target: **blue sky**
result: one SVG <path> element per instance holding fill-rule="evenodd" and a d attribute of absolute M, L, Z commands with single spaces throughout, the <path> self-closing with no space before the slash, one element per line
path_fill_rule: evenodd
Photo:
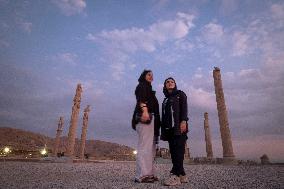
<path fill-rule="evenodd" d="M 162 87 L 163 80 L 169 76 L 175 77 L 179 89 L 183 90 L 188 95 L 190 124 L 189 143 L 192 156 L 206 156 L 203 123 L 203 112 L 209 112 L 210 125 L 214 155 L 221 157 L 222 151 L 212 73 L 214 66 L 221 68 L 224 89 L 234 150 L 237 157 L 245 159 L 256 159 L 266 152 L 272 160 L 284 160 L 284 132 L 283 128 L 284 92 L 284 42 L 284 3 L 280 1 L 203 0 L 196 1 L 188 0 L 109 1 L 68 0 L 28 1 L 0 0 L 0 64 L 1 68 L 0 83 L 0 125 L 38 132 L 54 137 L 59 116 L 65 116 L 64 134 L 67 135 L 73 99 L 77 83 L 82 83 L 83 90 L 80 117 L 83 117 L 83 110 L 88 104 L 92 105 L 89 120 L 88 138 L 109 141 L 136 147 L 136 133 L 131 130 L 130 121 L 135 103 L 134 91 L 139 76 L 143 69 L 152 69 L 154 74 L 153 88 L 157 91 L 157 96 L 160 104 L 163 100 Z M 77 132 L 80 137 L 82 118 L 79 122 Z M 161 146 L 168 146 L 163 141 Z"/>

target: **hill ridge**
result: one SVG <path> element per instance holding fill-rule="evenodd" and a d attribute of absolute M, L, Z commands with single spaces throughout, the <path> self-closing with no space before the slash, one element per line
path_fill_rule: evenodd
<path fill-rule="evenodd" d="M 32 151 L 38 151 L 46 146 L 49 152 L 52 152 L 55 139 L 41 134 L 29 131 L 25 131 L 25 130 L 8 127 L 0 127 L 0 149 L 6 146 L 10 146 L 13 150 Z M 85 153 L 94 158 L 105 159 L 120 159 L 119 157 L 127 156 L 131 156 L 134 149 L 130 147 L 123 145 L 106 141 L 90 139 L 92 140 L 86 140 Z M 59 151 L 64 152 L 66 148 L 67 144 L 67 136 L 62 136 L 61 139 L 60 147 Z M 75 156 L 79 155 L 79 151 L 80 139 L 76 138 L 75 147 Z"/>

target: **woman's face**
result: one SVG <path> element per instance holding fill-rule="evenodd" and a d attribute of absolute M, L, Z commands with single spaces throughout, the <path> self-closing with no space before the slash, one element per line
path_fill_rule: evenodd
<path fill-rule="evenodd" d="M 175 81 L 171 79 L 168 79 L 166 82 L 166 89 L 169 90 L 173 90 L 175 87 Z"/>
<path fill-rule="evenodd" d="M 151 83 L 153 80 L 153 73 L 152 72 L 148 72 L 145 77 L 146 81 L 147 81 Z"/>

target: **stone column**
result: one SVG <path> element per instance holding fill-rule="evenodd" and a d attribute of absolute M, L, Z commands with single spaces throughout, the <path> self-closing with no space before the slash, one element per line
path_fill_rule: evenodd
<path fill-rule="evenodd" d="M 78 119 L 80 108 L 81 97 L 82 89 L 81 84 L 78 84 L 77 87 L 75 96 L 73 100 L 73 104 L 71 117 L 69 130 L 68 135 L 68 142 L 67 146 L 66 155 L 69 157 L 73 157 L 74 151 L 75 142 L 77 125 L 78 121 Z"/>
<path fill-rule="evenodd" d="M 186 141 L 185 146 L 185 150 L 184 159 L 190 159 L 190 152 Z"/>
<path fill-rule="evenodd" d="M 206 149 L 207 157 L 208 159 L 212 159 L 213 157 L 213 153 L 211 139 L 210 132 L 209 123 L 208 114 L 206 111 L 204 114 L 204 125 L 205 135 Z"/>
<path fill-rule="evenodd" d="M 59 121 L 58 122 L 58 127 L 56 135 L 54 148 L 53 155 L 56 156 L 57 156 L 58 150 L 59 152 L 60 138 L 62 133 L 63 127 L 64 122 L 63 117 L 60 117 Z"/>
<path fill-rule="evenodd" d="M 217 106 L 219 121 L 221 135 L 223 150 L 223 158 L 226 159 L 234 159 L 235 157 L 233 150 L 229 125 L 226 108 L 225 101 L 222 84 L 220 69 L 217 67 L 215 67 L 213 73 L 214 82 L 216 98 Z"/>
<path fill-rule="evenodd" d="M 88 123 L 88 114 L 90 111 L 90 105 L 89 105 L 85 108 L 84 113 L 83 120 L 83 124 L 81 136 L 80 151 L 80 159 L 84 159 L 84 155 L 85 147 L 86 138 Z"/>
<path fill-rule="evenodd" d="M 260 157 L 261 161 L 261 164 L 265 165 L 266 164 L 270 164 L 270 161 L 267 155 L 265 153 L 264 155 Z"/>

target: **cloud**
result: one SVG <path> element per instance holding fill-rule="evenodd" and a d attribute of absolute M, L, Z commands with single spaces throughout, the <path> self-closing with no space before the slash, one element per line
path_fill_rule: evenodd
<path fill-rule="evenodd" d="M 53 56 L 53 60 L 58 62 L 61 63 L 66 63 L 72 65 L 76 65 L 77 58 L 78 58 L 77 54 L 73 53 L 65 52 L 67 53 L 61 53 L 57 54 L 54 58 Z"/>
<path fill-rule="evenodd" d="M 134 53 L 140 50 L 148 52 L 152 52 L 156 50 L 158 45 L 160 45 L 167 41 L 181 39 L 185 37 L 188 33 L 190 29 L 194 26 L 193 22 L 194 16 L 179 12 L 174 20 L 159 21 L 149 26 L 147 29 L 134 27 L 129 29 L 119 30 L 116 29 L 111 31 L 102 31 L 99 35 L 88 34 L 87 37 L 88 40 L 94 41 L 96 40 L 106 45 L 106 44 L 112 46 L 112 48 L 116 48 L 124 51 L 130 53 Z"/>
<path fill-rule="evenodd" d="M 27 12 L 31 13 L 29 9 L 28 11 L 28 6 L 29 6 L 31 2 L 27 1 L 21 2 L 1 1 L 3 2 L 0 2 L 0 8 L 3 10 L 11 10 L 7 12 L 3 12 L 3 14 L 0 23 L 0 29 L 1 37 L 3 37 L 3 35 L 7 35 L 16 28 L 17 28 L 26 33 L 31 33 L 33 28 L 33 24 L 30 20 L 32 19 L 30 18 L 27 19 Z"/>
<path fill-rule="evenodd" d="M 249 36 L 243 33 L 239 32 L 235 32 L 233 35 L 232 39 L 233 47 L 233 51 L 232 55 L 235 56 L 242 56 L 248 53 L 249 46 L 248 42 L 249 40 Z"/>
<path fill-rule="evenodd" d="M 237 74 L 241 77 L 252 79 L 259 79 L 260 77 L 260 73 L 259 69 L 243 69 Z"/>
<path fill-rule="evenodd" d="M 31 33 L 32 31 L 33 24 L 30 22 L 26 21 L 21 17 L 18 16 L 16 19 L 16 23 L 19 28 L 23 31 L 27 33 Z M 9 27 L 8 25 L 7 27 Z"/>
<path fill-rule="evenodd" d="M 63 14 L 67 16 L 71 16 L 73 15 L 82 13 L 86 7 L 86 3 L 85 0 L 52 0 L 53 3 L 60 9 Z"/>
<path fill-rule="evenodd" d="M 9 126 L 41 133 L 54 137 L 54 132 L 56 129 L 56 123 L 59 116 L 64 116 L 66 124 L 68 122 L 70 117 L 70 113 L 77 83 L 81 83 L 83 88 L 80 117 L 80 124 L 82 117 L 82 110 L 88 104 L 90 104 L 92 109 L 90 116 L 90 124 L 91 126 L 94 119 L 92 119 L 98 115 L 92 112 L 98 112 L 97 108 L 103 111 L 106 111 L 105 105 L 109 102 L 104 98 L 105 94 L 105 82 L 100 81 L 96 81 L 92 79 L 87 80 L 81 79 L 71 79 L 67 78 L 62 75 L 63 80 L 61 81 L 53 80 L 49 72 L 38 74 L 38 72 L 33 71 L 16 66 L 8 65 L 2 65 L 0 72 L 1 77 L 0 84 L 1 88 L 0 95 L 1 100 L 0 105 L 0 126 Z M 68 131 L 68 123 L 63 129 Z M 100 125 L 105 126 L 103 119 Z M 97 130 L 96 130 L 91 133 L 97 133 Z M 105 116 L 106 114 L 97 116 Z M 91 131 L 93 128 L 89 127 Z"/>
<path fill-rule="evenodd" d="M 155 3 L 154 8 L 159 10 L 160 9 L 161 9 L 165 7 L 169 4 L 170 1 L 168 0 L 155 0 Z"/>
<path fill-rule="evenodd" d="M 88 33 L 86 37 L 86 39 L 92 41 L 96 41 L 97 40 L 96 36 L 90 33 Z"/>
<path fill-rule="evenodd" d="M 0 85 L 2 89 L 0 93 L 1 100 L 0 107 L 0 116 L 1 124 L 10 126 L 14 126 L 18 128 L 24 128 L 30 130 L 34 129 L 36 130 L 45 129 L 41 127 L 46 124 L 45 119 L 48 119 L 50 114 L 53 111 L 48 109 L 45 103 L 48 98 L 41 98 L 40 94 L 44 95 L 46 92 L 50 91 L 50 87 L 44 78 L 44 77 L 37 74 L 28 69 L 22 69 L 22 68 L 10 65 L 2 65 L 0 72 L 1 72 L 1 80 Z"/>
<path fill-rule="evenodd" d="M 114 63 L 110 65 L 110 67 L 112 70 L 112 75 L 115 80 L 119 80 L 123 77 L 122 76 L 125 72 L 125 66 L 124 64 L 120 62 L 121 63 Z"/>
<path fill-rule="evenodd" d="M 177 50 L 188 51 L 192 51 L 194 49 L 195 45 L 191 42 L 187 40 L 183 39 L 179 39 L 181 40 L 176 40 L 174 46 L 175 44 L 175 48 L 179 49 Z"/>
<path fill-rule="evenodd" d="M 284 46 L 280 39 L 283 38 L 284 32 L 283 34 L 284 20 L 283 16 L 284 14 L 284 3 L 280 4 L 272 4 L 269 11 L 261 13 L 261 16 L 256 17 L 252 15 L 252 19 L 246 20 L 245 25 L 230 30 L 230 33 L 233 33 L 232 40 L 233 51 L 232 56 L 241 56 L 246 55 L 252 53 L 262 53 L 264 61 L 268 57 L 274 57 L 279 55 L 284 48 Z"/>
<path fill-rule="evenodd" d="M 221 0 L 220 10 L 219 8 L 219 10 L 221 14 L 226 16 L 232 14 L 234 12 L 238 9 L 238 4 L 236 0 Z"/>
<path fill-rule="evenodd" d="M 283 83 L 284 78 L 279 78 L 278 74 L 271 72 L 266 72 L 265 65 L 264 65 L 259 69 L 245 69 L 241 70 L 232 77 L 236 77 L 228 79 L 230 80 L 223 79 L 226 99 L 228 103 L 230 111 L 234 115 L 234 119 L 238 124 L 242 124 L 243 130 L 253 125 L 257 125 L 258 131 L 253 131 L 247 130 L 248 133 L 255 134 L 262 134 L 267 133 L 276 134 L 280 134 L 284 132 L 279 130 L 280 125 L 283 121 L 283 119 L 278 112 L 283 112 L 284 108 L 284 102 L 281 96 L 284 91 L 284 87 L 279 83 Z M 283 70 L 281 74 L 284 74 Z M 275 77 L 279 79 L 275 80 Z"/>
<path fill-rule="evenodd" d="M 222 62 L 225 56 L 223 56 L 228 54 L 228 52 L 224 52 L 231 48 L 232 47 L 228 48 L 228 44 L 230 40 L 229 37 L 225 31 L 224 26 L 220 24 L 219 25 L 216 21 L 212 21 L 201 28 L 201 35 L 196 37 L 195 44 L 196 42 L 196 47 L 203 52 L 207 54 L 205 55 L 208 56 L 208 60 L 210 61 L 215 60 L 213 61 L 219 60 L 217 61 Z"/>
<path fill-rule="evenodd" d="M 202 79 L 203 77 L 202 68 L 200 67 L 199 66 L 193 76 L 193 79 Z"/>
<path fill-rule="evenodd" d="M 4 39 L 0 39 L 0 47 L 6 48 L 10 46 L 10 43 L 8 42 Z"/>
<path fill-rule="evenodd" d="M 179 49 L 175 46 L 174 45 L 171 47 L 164 48 L 162 51 L 154 53 L 154 62 L 160 63 L 163 64 L 175 64 L 178 60 L 183 59 L 181 58 L 185 56 L 184 55 L 180 53 L 177 53 Z"/>
<path fill-rule="evenodd" d="M 4 30 L 10 29 L 9 28 L 10 26 L 5 22 L 3 20 L 0 24 L 0 28 Z"/>
<path fill-rule="evenodd" d="M 281 3 L 277 4 L 273 4 L 270 8 L 271 11 L 274 19 L 276 19 L 278 21 L 278 25 L 279 27 L 283 27 L 284 25 L 284 3 Z"/>
<path fill-rule="evenodd" d="M 147 52 L 152 52 L 156 49 L 155 44 L 155 40 L 153 40 L 151 35 L 143 29 L 137 28 L 130 28 L 132 29 L 118 30 L 108 31 L 104 31 L 100 34 L 99 34 L 98 38 L 106 44 L 110 44 L 115 48 L 120 49 L 126 52 L 134 53 L 138 50 L 143 50 Z"/>
<path fill-rule="evenodd" d="M 210 73 L 204 74 L 202 68 L 200 67 L 199 66 L 190 78 L 181 78 L 181 80 L 178 80 L 177 83 L 178 88 L 182 90 L 186 93 L 188 97 L 189 105 L 192 109 L 203 109 L 204 112 L 210 110 L 215 109 L 216 107 L 216 103 L 213 80 L 212 73 Z"/>
<path fill-rule="evenodd" d="M 156 50 L 162 47 L 164 43 L 172 42 L 175 50 L 188 48 L 192 49 L 193 45 L 185 39 L 189 32 L 194 26 L 193 21 L 195 17 L 192 15 L 180 12 L 178 12 L 175 18 L 171 20 L 160 20 L 145 28 L 140 28 L 134 27 L 120 30 L 116 29 L 109 31 L 104 30 L 97 34 L 87 33 L 86 39 L 92 42 L 94 42 L 102 46 L 104 50 L 102 54 L 104 62 L 106 62 L 111 70 L 112 75 L 115 80 L 120 80 L 125 73 L 127 69 L 132 70 L 137 66 L 130 61 L 137 52 L 148 53 L 156 52 L 155 59 L 157 61 L 171 63 L 175 62 L 177 58 L 177 53 L 173 53 L 173 48 L 169 49 L 165 49 L 164 53 L 160 54 Z"/>
<path fill-rule="evenodd" d="M 23 30 L 24 31 L 28 33 L 31 33 L 33 24 L 30 22 L 22 22 L 21 21 L 20 26 Z"/>
<path fill-rule="evenodd" d="M 192 86 L 190 86 L 190 87 L 187 91 L 188 95 L 189 93 L 191 103 L 193 106 L 197 106 L 198 107 L 206 110 L 211 109 L 215 109 L 216 104 L 215 99 L 215 92 L 214 94 L 211 90 L 210 92 L 205 90 L 201 88 L 196 88 Z"/>
<path fill-rule="evenodd" d="M 215 22 L 210 22 L 210 23 L 204 26 L 202 33 L 204 38 L 209 42 L 218 42 L 224 35 L 224 30 L 222 25 L 214 23 Z"/>
<path fill-rule="evenodd" d="M 126 53 L 125 52 L 110 48 L 106 49 L 105 49 L 102 55 L 103 59 L 102 57 L 101 61 L 109 66 L 109 70 L 113 79 L 116 81 L 117 81 L 121 80 L 126 71 L 133 70 L 133 68 L 136 66 L 130 60 L 130 56 Z"/>
<path fill-rule="evenodd" d="M 229 27 L 225 27 L 220 24 L 218 24 L 216 20 L 212 21 L 204 26 L 201 30 L 201 36 L 197 38 L 195 42 L 197 47 L 203 51 L 210 55 L 210 59 L 217 60 L 221 62 L 225 60 L 231 60 L 235 57 L 238 58 L 242 58 L 251 54 L 257 54 L 261 53 L 265 56 L 270 56 L 272 57 L 277 56 L 280 50 L 278 49 L 284 49 L 284 45 L 280 41 L 279 39 L 283 38 L 284 14 L 284 3 L 277 3 L 271 5 L 269 11 L 262 12 L 257 14 L 257 16 L 253 14 L 245 20 L 240 24 L 235 24 Z"/>
<path fill-rule="evenodd" d="M 271 6 L 271 10 L 275 17 L 282 19 L 283 19 L 284 15 L 284 3 L 280 3 L 282 4 L 274 4 Z"/>

